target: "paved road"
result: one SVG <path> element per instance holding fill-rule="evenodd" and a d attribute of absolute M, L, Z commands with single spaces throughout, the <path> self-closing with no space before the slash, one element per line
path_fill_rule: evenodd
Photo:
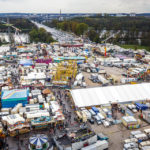
<path fill-rule="evenodd" d="M 71 34 L 61 31 L 54 29 L 56 28 L 51 28 L 45 25 L 32 21 L 38 28 L 44 28 L 47 32 L 51 33 L 53 38 L 61 43 L 61 42 L 65 42 L 74 41 L 72 40 L 76 37 Z"/>

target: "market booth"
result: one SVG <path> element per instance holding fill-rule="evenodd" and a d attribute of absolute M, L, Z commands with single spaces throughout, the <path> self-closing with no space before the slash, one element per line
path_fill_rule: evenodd
<path fill-rule="evenodd" d="M 2 118 L 2 122 L 6 127 L 7 125 L 8 134 L 11 136 L 17 136 L 15 135 L 26 133 L 30 131 L 30 127 L 29 123 L 25 121 L 25 119 L 18 114 L 16 114 L 14 115 L 3 116 Z"/>
<path fill-rule="evenodd" d="M 42 134 L 38 134 L 38 135 L 33 136 L 29 138 L 29 150 L 48 150 L 49 147 L 48 138 L 46 135 Z"/>
<path fill-rule="evenodd" d="M 40 117 L 32 120 L 31 121 L 31 125 L 33 129 L 38 129 L 47 128 L 49 124 L 50 125 L 53 125 L 55 123 L 53 117 L 43 116 Z"/>

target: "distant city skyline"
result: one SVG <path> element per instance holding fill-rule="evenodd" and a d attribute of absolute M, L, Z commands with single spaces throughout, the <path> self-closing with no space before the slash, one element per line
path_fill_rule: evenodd
<path fill-rule="evenodd" d="M 47 13 L 59 13 L 60 9 L 62 10 L 62 13 L 133 13 L 131 12 L 140 13 L 149 13 L 150 11 L 150 0 L 0 0 L 0 13 Z"/>

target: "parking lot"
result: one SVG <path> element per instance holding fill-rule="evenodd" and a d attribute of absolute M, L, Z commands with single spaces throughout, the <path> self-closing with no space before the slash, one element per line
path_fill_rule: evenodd
<path fill-rule="evenodd" d="M 143 130 L 149 128 L 149 124 L 144 121 L 140 120 L 142 121 L 141 123 L 141 127 L 140 129 L 128 130 L 125 126 L 124 128 L 123 124 L 114 125 L 107 127 L 102 126 L 104 125 L 97 125 L 96 121 L 93 125 L 89 123 L 88 123 L 89 125 L 92 129 L 94 131 L 97 133 L 102 133 L 108 137 L 109 139 L 109 150 L 122 150 L 123 148 L 124 140 L 129 138 L 131 130 L 132 131 Z"/>

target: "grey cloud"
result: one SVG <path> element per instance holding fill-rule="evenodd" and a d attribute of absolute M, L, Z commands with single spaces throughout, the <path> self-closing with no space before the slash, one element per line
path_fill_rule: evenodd
<path fill-rule="evenodd" d="M 92 12 L 100 13 L 104 12 L 108 13 L 113 12 L 150 12 L 150 0 L 0 0 L 0 4 L 1 8 L 0 7 L 0 12 L 43 12 L 50 13 L 54 12 L 59 12 L 59 11 L 61 8 L 63 12 Z"/>

